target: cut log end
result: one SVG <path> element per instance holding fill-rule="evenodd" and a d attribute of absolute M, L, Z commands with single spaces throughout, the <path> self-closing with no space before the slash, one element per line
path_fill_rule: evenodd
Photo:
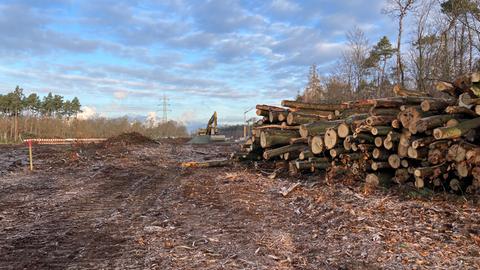
<path fill-rule="evenodd" d="M 391 126 L 396 129 L 399 129 L 401 126 L 401 124 L 399 120 L 398 119 L 394 119 L 391 123 Z"/>
<path fill-rule="evenodd" d="M 419 189 L 423 189 L 425 185 L 424 180 L 421 178 L 420 177 L 416 177 L 415 180 L 415 187 Z"/>
<path fill-rule="evenodd" d="M 350 136 L 350 130 L 349 125 L 345 123 L 341 123 L 338 127 L 337 130 L 338 136 L 341 138 L 346 138 L 349 134 Z"/>
<path fill-rule="evenodd" d="M 394 146 L 392 141 L 388 140 L 385 140 L 383 144 L 384 148 L 388 150 L 389 150 L 393 149 L 393 145 Z"/>
<path fill-rule="evenodd" d="M 335 130 L 336 129 L 330 128 L 326 131 L 324 140 L 325 146 L 328 149 L 333 149 L 336 145 L 338 141 L 338 136 Z"/>
<path fill-rule="evenodd" d="M 381 147 L 383 144 L 383 138 L 381 137 L 375 137 L 374 142 L 375 146 L 377 147 Z"/>
<path fill-rule="evenodd" d="M 449 184 L 450 188 L 454 191 L 460 191 L 461 187 L 460 185 L 460 181 L 458 179 L 454 178 L 455 179 L 450 180 Z"/>
<path fill-rule="evenodd" d="M 322 137 L 320 136 L 314 136 L 311 141 L 311 150 L 313 154 L 319 154 L 323 152 L 324 148 L 324 141 Z"/>
<path fill-rule="evenodd" d="M 393 177 L 392 174 L 385 172 L 381 172 L 383 173 L 372 173 L 367 175 L 365 181 L 367 185 L 374 187 L 380 187 L 378 186 L 386 187 L 390 186 Z"/>
<path fill-rule="evenodd" d="M 388 157 L 388 162 L 392 168 L 396 169 L 400 167 L 401 165 L 401 159 L 398 155 L 394 154 Z"/>

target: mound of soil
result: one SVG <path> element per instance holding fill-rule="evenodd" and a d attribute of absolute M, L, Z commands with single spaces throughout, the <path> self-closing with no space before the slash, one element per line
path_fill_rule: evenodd
<path fill-rule="evenodd" d="M 157 142 L 156 141 L 137 132 L 133 132 L 129 133 L 124 133 L 117 136 L 112 137 L 108 138 L 105 142 L 105 145 L 140 145 L 157 144 Z"/>

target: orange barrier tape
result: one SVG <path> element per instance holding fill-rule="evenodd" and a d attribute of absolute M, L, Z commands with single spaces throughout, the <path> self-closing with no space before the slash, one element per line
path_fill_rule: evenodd
<path fill-rule="evenodd" d="M 71 138 L 69 139 L 27 139 L 23 140 L 23 142 L 29 144 L 29 143 L 45 145 L 66 144 L 88 143 L 97 143 L 105 141 L 107 139 L 101 138 L 100 138 L 78 139 Z"/>

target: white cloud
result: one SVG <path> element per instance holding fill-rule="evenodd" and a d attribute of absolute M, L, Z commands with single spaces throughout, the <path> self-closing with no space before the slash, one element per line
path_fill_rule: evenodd
<path fill-rule="evenodd" d="M 193 112 L 203 109 L 202 100 L 223 115 L 238 115 L 227 107 L 278 101 L 281 97 L 292 97 L 305 83 L 308 66 L 314 63 L 324 67 L 340 56 L 345 40 L 345 32 L 355 25 L 361 28 L 373 42 L 381 35 L 390 33 L 391 19 L 379 13 L 385 0 L 334 1 L 328 0 L 271 0 L 262 2 L 234 0 L 210 0 L 200 4 L 195 0 L 133 1 L 120 0 L 101 3 L 85 1 L 56 1 L 52 4 L 47 1 L 26 1 L 27 5 L 0 4 L 0 27 L 7 34 L 0 38 L 0 83 L 5 92 L 19 82 L 24 89 L 46 93 L 50 91 L 71 98 L 77 95 L 85 106 L 81 117 L 89 118 L 102 115 L 142 115 L 142 121 L 148 112 L 158 109 L 158 101 L 163 93 L 184 102 L 182 109 L 192 110 L 182 114 L 179 120 L 189 123 L 204 122 L 208 115 L 199 115 Z M 64 7 L 75 11 L 76 16 L 64 18 Z M 23 19 L 18 22 L 19 13 Z"/>
<path fill-rule="evenodd" d="M 82 112 L 77 115 L 77 118 L 81 120 L 91 119 L 97 117 L 98 115 L 96 110 L 97 109 L 93 107 L 83 106 L 81 108 Z"/>
<path fill-rule="evenodd" d="M 183 123 L 188 124 L 192 122 L 199 120 L 197 119 L 196 118 L 196 113 L 193 111 L 184 111 L 179 118 L 179 121 Z"/>
<path fill-rule="evenodd" d="M 156 112 L 149 112 L 145 121 L 145 123 L 148 127 L 152 127 L 157 125 L 158 123 L 157 115 Z"/>

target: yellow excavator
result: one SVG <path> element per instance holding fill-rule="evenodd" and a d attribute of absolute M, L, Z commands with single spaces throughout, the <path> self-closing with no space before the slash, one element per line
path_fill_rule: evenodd
<path fill-rule="evenodd" d="M 217 114 L 218 113 L 214 112 L 207 124 L 206 128 L 200 128 L 197 132 L 196 134 L 189 143 L 196 144 L 204 144 L 216 142 L 224 142 L 226 139 L 224 135 L 220 135 L 218 132 L 217 123 Z"/>

